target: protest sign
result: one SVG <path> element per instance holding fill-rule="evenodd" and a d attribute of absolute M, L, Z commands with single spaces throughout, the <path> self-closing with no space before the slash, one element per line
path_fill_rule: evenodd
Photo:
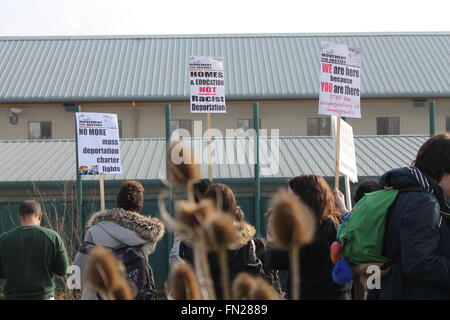
<path fill-rule="evenodd" d="M 224 60 L 222 57 L 200 56 L 189 56 L 189 66 L 188 64 L 190 92 L 190 113 L 226 113 L 224 77 Z"/>
<path fill-rule="evenodd" d="M 320 91 L 319 98 L 319 114 L 358 118 L 361 118 L 360 97 L 361 92 L 360 88 L 362 49 L 360 48 L 328 42 L 323 42 L 321 46 L 322 50 L 321 57 Z"/>
<path fill-rule="evenodd" d="M 120 154 L 120 146 L 118 120 L 116 114 L 94 113 L 76 112 L 76 119 L 77 144 L 78 156 L 78 175 L 85 175 L 112 174 L 118 174 L 122 173 Z"/>
<path fill-rule="evenodd" d="M 355 149 L 353 135 L 353 130 L 351 126 L 345 121 L 336 117 L 332 117 L 332 130 L 334 143 L 332 144 L 335 146 L 337 145 L 336 141 L 337 135 L 337 121 L 340 121 L 340 132 L 339 155 L 339 171 L 342 175 L 346 176 L 354 183 L 358 183 Z"/>

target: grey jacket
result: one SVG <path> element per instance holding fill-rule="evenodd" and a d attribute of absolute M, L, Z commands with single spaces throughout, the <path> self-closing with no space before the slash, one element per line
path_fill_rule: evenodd
<path fill-rule="evenodd" d="M 145 255 L 149 255 L 154 252 L 156 244 L 164 236 L 164 227 L 162 223 L 159 219 L 152 217 L 148 217 L 132 212 L 116 208 L 95 213 L 91 216 L 87 224 L 87 229 L 84 240 L 110 248 L 114 248 L 121 245 L 134 246 L 140 246 Z M 78 251 L 73 263 L 80 268 L 82 283 L 82 300 L 97 300 L 96 294 L 84 286 L 84 282 L 83 278 L 86 255 Z"/>

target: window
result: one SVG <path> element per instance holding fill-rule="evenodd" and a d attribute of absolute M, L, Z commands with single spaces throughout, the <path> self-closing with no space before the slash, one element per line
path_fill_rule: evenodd
<path fill-rule="evenodd" d="M 254 129 L 254 123 L 253 119 L 238 119 L 237 122 L 237 129 L 243 129 L 241 130 L 246 131 L 249 129 Z M 259 128 L 261 128 L 261 119 L 259 119 Z"/>
<path fill-rule="evenodd" d="M 307 135 L 310 136 L 330 136 L 331 134 L 331 123 L 330 118 L 308 118 L 307 121 Z"/>
<path fill-rule="evenodd" d="M 249 129 L 254 127 L 254 124 L 253 119 L 238 119 L 237 122 L 237 129 L 242 129 L 243 131 L 247 131 Z"/>
<path fill-rule="evenodd" d="M 171 120 L 171 135 L 175 130 L 180 129 L 184 129 L 188 130 L 189 133 L 192 133 L 191 126 L 192 128 L 191 121 L 192 120 Z"/>
<path fill-rule="evenodd" d="M 399 126 L 400 128 L 399 117 L 377 117 L 377 135 L 399 135 L 400 133 Z"/>
<path fill-rule="evenodd" d="M 450 132 L 450 116 L 447 116 L 446 119 L 446 131 Z"/>
<path fill-rule="evenodd" d="M 123 131 L 122 130 L 122 120 L 118 120 L 119 137 L 120 138 L 122 138 Z"/>
<path fill-rule="evenodd" d="M 51 122 L 29 122 L 29 139 L 52 139 L 52 126 Z"/>

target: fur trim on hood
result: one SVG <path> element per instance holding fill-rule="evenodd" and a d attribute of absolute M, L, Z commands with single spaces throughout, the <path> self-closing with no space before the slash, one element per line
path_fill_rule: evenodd
<path fill-rule="evenodd" d="M 95 213 L 90 217 L 87 223 L 87 228 L 88 228 L 103 221 L 109 221 L 135 232 L 142 238 L 147 241 L 156 243 L 156 242 L 160 241 L 164 234 L 164 224 L 157 218 L 153 217 L 149 217 L 119 208 L 113 208 L 115 209 L 106 210 Z"/>
<path fill-rule="evenodd" d="M 241 246 L 245 245 L 254 237 L 256 233 L 256 229 L 250 224 L 244 221 L 240 221 L 242 222 L 238 222 L 236 226 L 237 230 L 238 238 L 238 242 Z"/>
<path fill-rule="evenodd" d="M 256 229 L 252 225 L 247 222 L 243 221 L 241 221 L 236 223 L 237 239 L 237 243 L 236 241 L 235 245 L 242 246 L 247 245 L 252 239 L 255 235 L 256 233 Z M 178 234 L 181 240 L 188 243 L 192 243 L 192 239 L 191 236 L 185 233 L 182 233 Z"/>

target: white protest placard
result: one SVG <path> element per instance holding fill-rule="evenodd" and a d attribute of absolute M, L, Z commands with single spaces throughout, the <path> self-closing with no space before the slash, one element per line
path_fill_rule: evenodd
<path fill-rule="evenodd" d="M 190 92 L 190 113 L 226 113 L 224 77 L 224 60 L 222 57 L 202 56 L 190 56 L 188 65 Z"/>
<path fill-rule="evenodd" d="M 120 145 L 118 119 L 116 114 L 77 112 L 76 117 L 77 147 L 78 153 L 78 174 L 82 175 L 113 174 L 118 174 L 122 173 L 120 154 Z"/>
<path fill-rule="evenodd" d="M 358 180 L 355 149 L 353 135 L 353 129 L 347 122 L 340 118 L 341 124 L 340 124 L 339 165 L 339 171 L 342 175 L 347 176 L 355 184 Z M 332 126 L 333 142 L 334 148 L 336 147 L 337 125 L 337 117 L 333 115 L 332 120 Z M 334 149 L 334 153 L 336 154 L 336 150 Z"/>
<path fill-rule="evenodd" d="M 360 88 L 362 49 L 360 48 L 328 42 L 324 42 L 321 45 L 322 50 L 321 57 L 320 91 L 319 98 L 319 114 L 358 118 L 361 118 L 360 97 Z"/>

